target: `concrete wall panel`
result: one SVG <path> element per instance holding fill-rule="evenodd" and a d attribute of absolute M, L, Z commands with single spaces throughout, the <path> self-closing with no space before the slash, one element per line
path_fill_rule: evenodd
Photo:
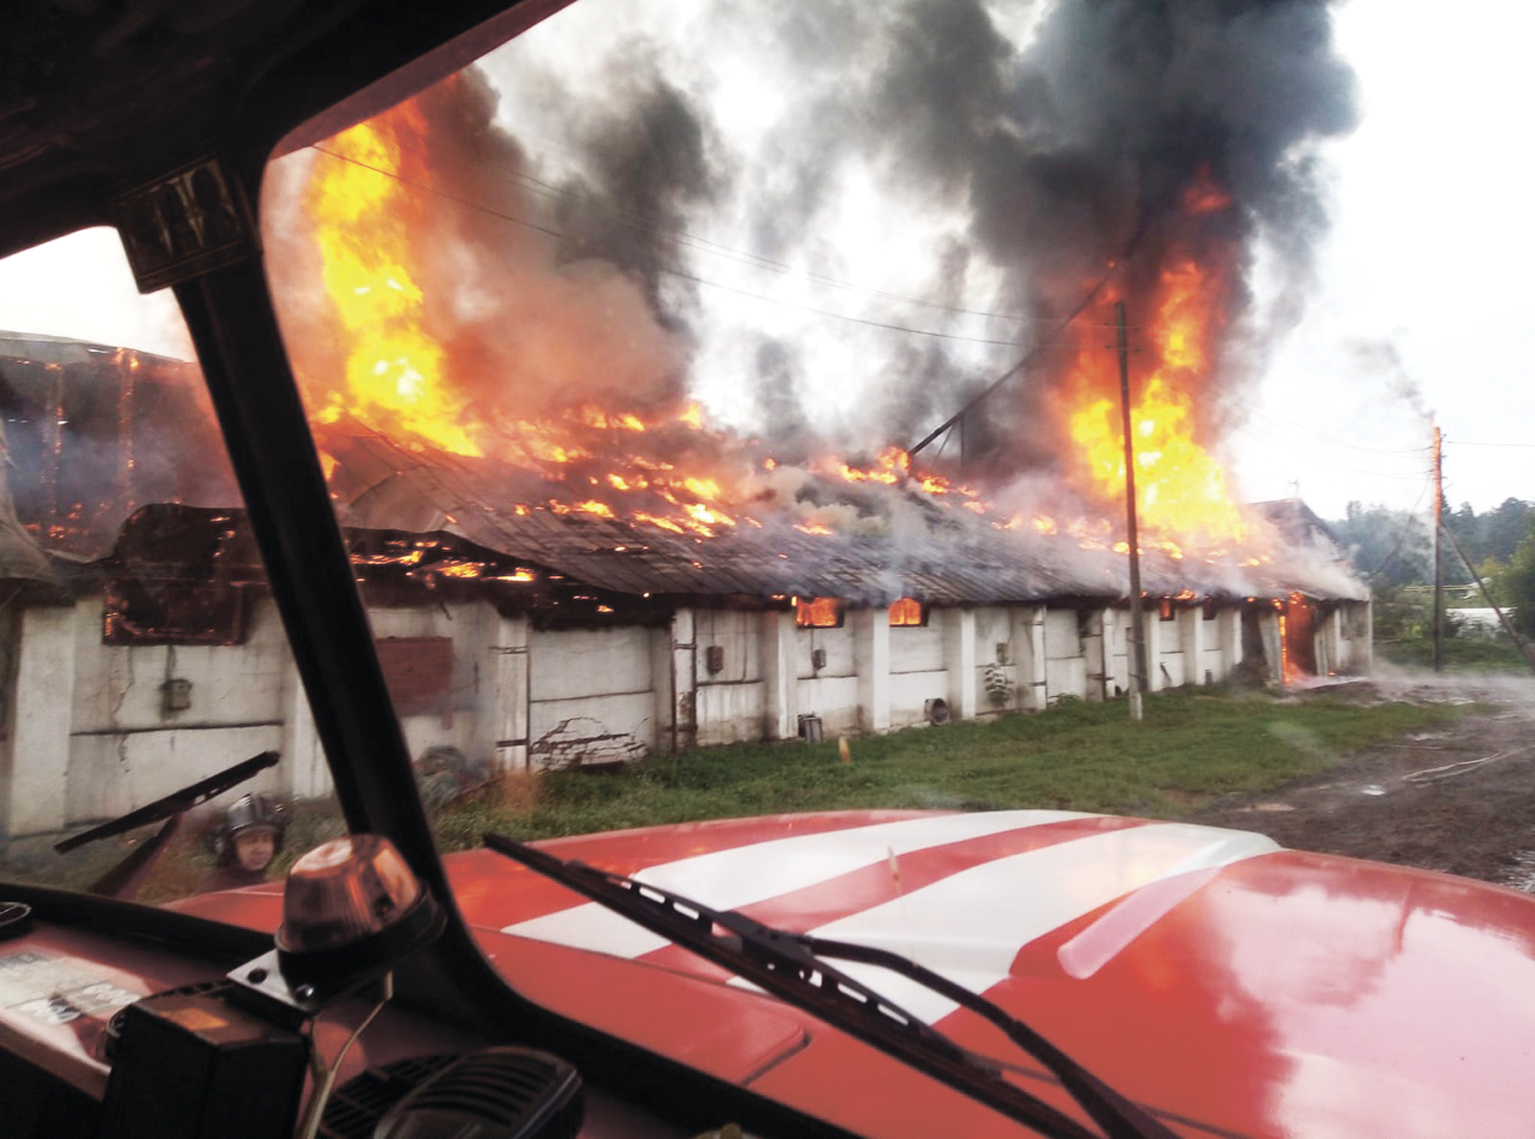
<path fill-rule="evenodd" d="M 802 680 L 822 678 L 850 678 L 856 676 L 854 631 L 850 620 L 839 628 L 797 628 L 795 639 L 795 665 L 797 677 Z M 815 649 L 824 649 L 826 658 L 826 665 L 818 669 L 812 667 Z"/>
<path fill-rule="evenodd" d="M 760 613 L 743 611 L 699 610 L 695 615 L 700 684 L 754 682 L 762 679 L 761 658 Z M 707 651 L 710 646 L 717 646 L 723 650 L 723 669 L 718 673 L 708 673 L 706 666 Z"/>
<path fill-rule="evenodd" d="M 652 633 L 645 628 L 614 628 L 594 630 L 570 630 L 532 633 L 530 650 L 530 671 L 531 699 L 535 704 L 611 693 L 647 692 L 652 690 Z"/>
<path fill-rule="evenodd" d="M 657 746 L 654 695 L 648 691 L 533 702 L 530 707 L 531 738 L 528 763 L 535 769 L 636 760 Z"/>
<path fill-rule="evenodd" d="M 97 596 L 77 607 L 74 625 L 76 639 L 73 731 L 82 732 L 127 729 L 141 730 L 274 721 L 284 718 L 287 676 L 293 662 L 273 606 L 258 605 L 247 642 L 239 646 L 110 646 L 101 644 L 103 605 Z M 163 712 L 162 686 L 170 679 L 190 681 L 189 706 L 181 711 Z"/>
<path fill-rule="evenodd" d="M 697 742 L 701 747 L 740 742 L 753 742 L 761 739 L 765 702 L 765 684 L 758 682 L 701 685 L 696 692 Z"/>
<path fill-rule="evenodd" d="M 939 610 L 930 611 L 928 626 L 890 627 L 890 670 L 892 674 L 925 673 L 945 668 L 944 653 L 944 626 L 949 613 Z"/>
<path fill-rule="evenodd" d="M 802 715 L 816 714 L 821 718 L 824 734 L 828 737 L 856 732 L 859 728 L 858 679 L 853 676 L 802 680 L 798 682 L 797 705 Z"/>
<path fill-rule="evenodd" d="M 75 736 L 71 741 L 71 759 L 67 780 L 66 809 L 69 825 L 107 819 L 142 805 L 261 752 L 281 748 L 283 731 L 280 724 L 256 727 L 158 731 L 104 735 Z M 272 768 L 237 788 L 226 799 L 258 790 L 282 790 L 280 768 Z"/>
<path fill-rule="evenodd" d="M 937 670 L 925 672 L 907 672 L 891 678 L 891 728 L 898 728 L 926 722 L 925 713 L 926 700 L 937 698 L 947 699 L 950 687 L 948 670 Z"/>

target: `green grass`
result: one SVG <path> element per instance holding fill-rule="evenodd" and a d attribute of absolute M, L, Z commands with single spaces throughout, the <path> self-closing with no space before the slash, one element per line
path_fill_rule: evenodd
<path fill-rule="evenodd" d="M 1130 723 L 1125 700 L 1099 705 L 1070 700 L 1042 714 L 1023 714 L 850 740 L 851 762 L 842 763 L 836 741 L 700 749 L 677 757 L 655 756 L 614 773 L 572 771 L 512 777 L 435 812 L 434 825 L 445 850 L 477 846 L 486 830 L 528 839 L 715 818 L 846 808 L 1057 808 L 1170 818 L 1189 813 L 1223 792 L 1264 790 L 1326 767 L 1350 751 L 1461 718 L 1476 706 L 1365 703 L 1316 694 L 1281 699 L 1262 694 L 1181 690 L 1147 697 L 1143 723 Z M 151 833 L 147 830 L 61 856 L 51 850 L 54 835 L 12 841 L 0 852 L 0 878 L 83 888 Z M 193 892 L 212 865 L 195 827 L 188 827 L 167 852 L 139 898 L 154 903 Z M 278 870 L 311 846 L 342 831 L 334 800 L 299 803 Z"/>
<path fill-rule="evenodd" d="M 526 839 L 722 817 L 844 808 L 1057 808 L 1170 818 L 1191 812 L 1222 792 L 1263 790 L 1327 767 L 1343 754 L 1422 728 L 1454 722 L 1468 707 L 1372 704 L 1318 696 L 1282 699 L 1261 695 L 1215 695 L 1185 690 L 1147 697 L 1143 723 L 1130 723 L 1124 700 L 1102 705 L 1070 701 L 1039 715 L 1024 714 L 851 740 L 851 763 L 841 762 L 836 743 L 757 745 L 703 749 L 675 757 L 652 757 L 617 773 L 559 772 L 513 779 L 498 793 L 450 806 L 437 816 L 438 839 L 448 850 L 476 845 L 487 829 Z"/>
<path fill-rule="evenodd" d="M 1530 666 L 1519 649 L 1510 642 L 1463 637 L 1445 638 L 1442 644 L 1442 657 L 1445 672 L 1462 674 L 1483 673 L 1529 673 Z M 1432 666 L 1432 640 L 1427 638 L 1376 641 L 1375 650 L 1380 658 L 1403 667 L 1428 668 Z"/>

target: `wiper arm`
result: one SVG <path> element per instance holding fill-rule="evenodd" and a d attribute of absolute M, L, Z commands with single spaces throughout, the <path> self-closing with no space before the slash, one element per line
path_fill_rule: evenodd
<path fill-rule="evenodd" d="M 1093 1132 L 1053 1107 L 1005 1080 L 996 1062 L 965 1049 L 853 977 L 826 963 L 832 958 L 888 968 L 986 1018 L 1055 1076 L 1110 1139 L 1178 1139 L 1173 1132 L 1139 1105 L 1120 1094 L 998 1005 L 893 952 L 777 930 L 735 911 L 717 911 L 660 888 L 580 863 L 561 859 L 499 835 L 486 834 L 485 845 L 753 983 L 772 994 L 1020 1122 L 1061 1139 L 1097 1139 Z"/>
<path fill-rule="evenodd" d="M 54 848 L 57 853 L 66 853 L 92 842 L 126 832 L 141 826 L 169 819 L 245 781 L 261 771 L 278 763 L 281 754 L 276 751 L 267 751 L 109 821 L 55 844 Z"/>

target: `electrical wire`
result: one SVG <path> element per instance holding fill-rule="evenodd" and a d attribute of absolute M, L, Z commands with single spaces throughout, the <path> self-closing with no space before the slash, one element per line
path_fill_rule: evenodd
<path fill-rule="evenodd" d="M 1405 474 L 1358 468 L 1323 455 L 1314 457 L 1312 461 L 1323 464 L 1334 469 L 1341 470 L 1374 478 L 1410 482 L 1418 480 L 1430 472 L 1420 472 Z M 1249 422 L 1240 430 L 1251 433 L 1260 439 L 1277 446 L 1288 448 L 1292 447 L 1292 443 L 1265 430 L 1253 422 Z M 1413 452 L 1403 452 L 1408 455 Z"/>
<path fill-rule="evenodd" d="M 977 337 L 872 320 L 781 299 L 700 276 L 663 263 L 656 270 L 667 275 L 763 302 L 828 318 L 885 330 L 961 342 L 1004 347 L 1017 347 L 1017 338 L 1005 339 Z M 311 150 L 374 172 L 416 190 L 515 225 L 521 226 L 561 240 L 575 242 L 575 238 L 562 230 L 480 204 L 432 186 L 422 184 L 385 169 L 333 151 L 312 143 Z M 1053 338 L 1046 338 L 1037 343 L 1036 348 L 1047 346 Z"/>
<path fill-rule="evenodd" d="M 1319 434 L 1308 428 L 1295 424 L 1266 412 L 1254 412 L 1250 421 L 1263 421 L 1301 435 L 1309 440 L 1321 441 L 1332 445 L 1374 454 L 1391 455 L 1408 455 L 1432 452 L 1432 444 L 1411 448 L 1376 448 L 1335 439 Z"/>
<path fill-rule="evenodd" d="M 667 226 L 663 228 L 655 218 L 633 210 L 615 209 L 614 213 L 631 228 L 695 250 L 732 260 L 745 265 L 879 298 L 955 314 L 1037 324 L 1050 324 L 1050 318 L 955 306 L 878 289 L 808 270 L 799 269 L 787 263 Z M 505 175 L 527 190 L 554 199 L 565 198 L 567 190 L 528 173 L 494 162 L 487 162 L 467 150 L 450 142 L 448 147 L 476 161 L 479 168 L 493 170 Z"/>
<path fill-rule="evenodd" d="M 1416 516 L 1418 510 L 1432 483 L 1431 476 L 1421 489 L 1418 498 L 1408 512 L 1408 516 L 1399 530 L 1397 543 L 1377 567 L 1366 576 L 1368 580 L 1373 581 L 1397 555 L 1400 551 L 1406 539 L 1408 526 L 1415 521 L 1422 522 Z"/>
<path fill-rule="evenodd" d="M 298 1133 L 300 1139 L 315 1139 L 337 1074 L 349 1050 L 394 995 L 393 971 L 385 973 L 380 983 L 380 999 L 370 1010 L 342 1045 L 327 1069 L 320 1057 L 316 1039 L 311 1049 L 310 1060 L 314 1082 L 307 1111 Z"/>
<path fill-rule="evenodd" d="M 1112 262 L 1096 284 L 1087 292 L 1074 310 L 1061 320 L 1051 335 L 1040 341 L 978 394 L 967 401 L 958 411 L 908 449 L 908 455 L 914 457 L 932 442 L 961 422 L 967 412 L 987 398 L 1005 382 L 1025 369 L 1045 348 L 1054 344 L 1065 330 L 1097 297 L 1119 269 L 1120 262 Z"/>

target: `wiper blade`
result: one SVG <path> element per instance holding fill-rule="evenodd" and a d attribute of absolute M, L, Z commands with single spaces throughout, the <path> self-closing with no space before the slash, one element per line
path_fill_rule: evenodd
<path fill-rule="evenodd" d="M 279 762 L 280 752 L 267 751 L 116 818 L 55 844 L 54 848 L 57 853 L 66 853 L 92 842 L 117 835 L 144 825 L 164 821 L 237 785 Z"/>
<path fill-rule="evenodd" d="M 1024 1124 L 1061 1139 L 1097 1139 L 1092 1130 L 1005 1080 L 997 1063 L 963 1047 L 827 961 L 837 959 L 887 968 L 986 1018 L 1053 1074 L 1110 1139 L 1177 1139 L 1177 1135 L 1137 1103 L 1120 1094 L 1001 1007 L 917 963 L 889 951 L 781 931 L 734 911 L 718 911 L 663 889 L 578 862 L 564 860 L 497 834 L 486 834 L 485 845 L 753 983 L 768 992 Z"/>

